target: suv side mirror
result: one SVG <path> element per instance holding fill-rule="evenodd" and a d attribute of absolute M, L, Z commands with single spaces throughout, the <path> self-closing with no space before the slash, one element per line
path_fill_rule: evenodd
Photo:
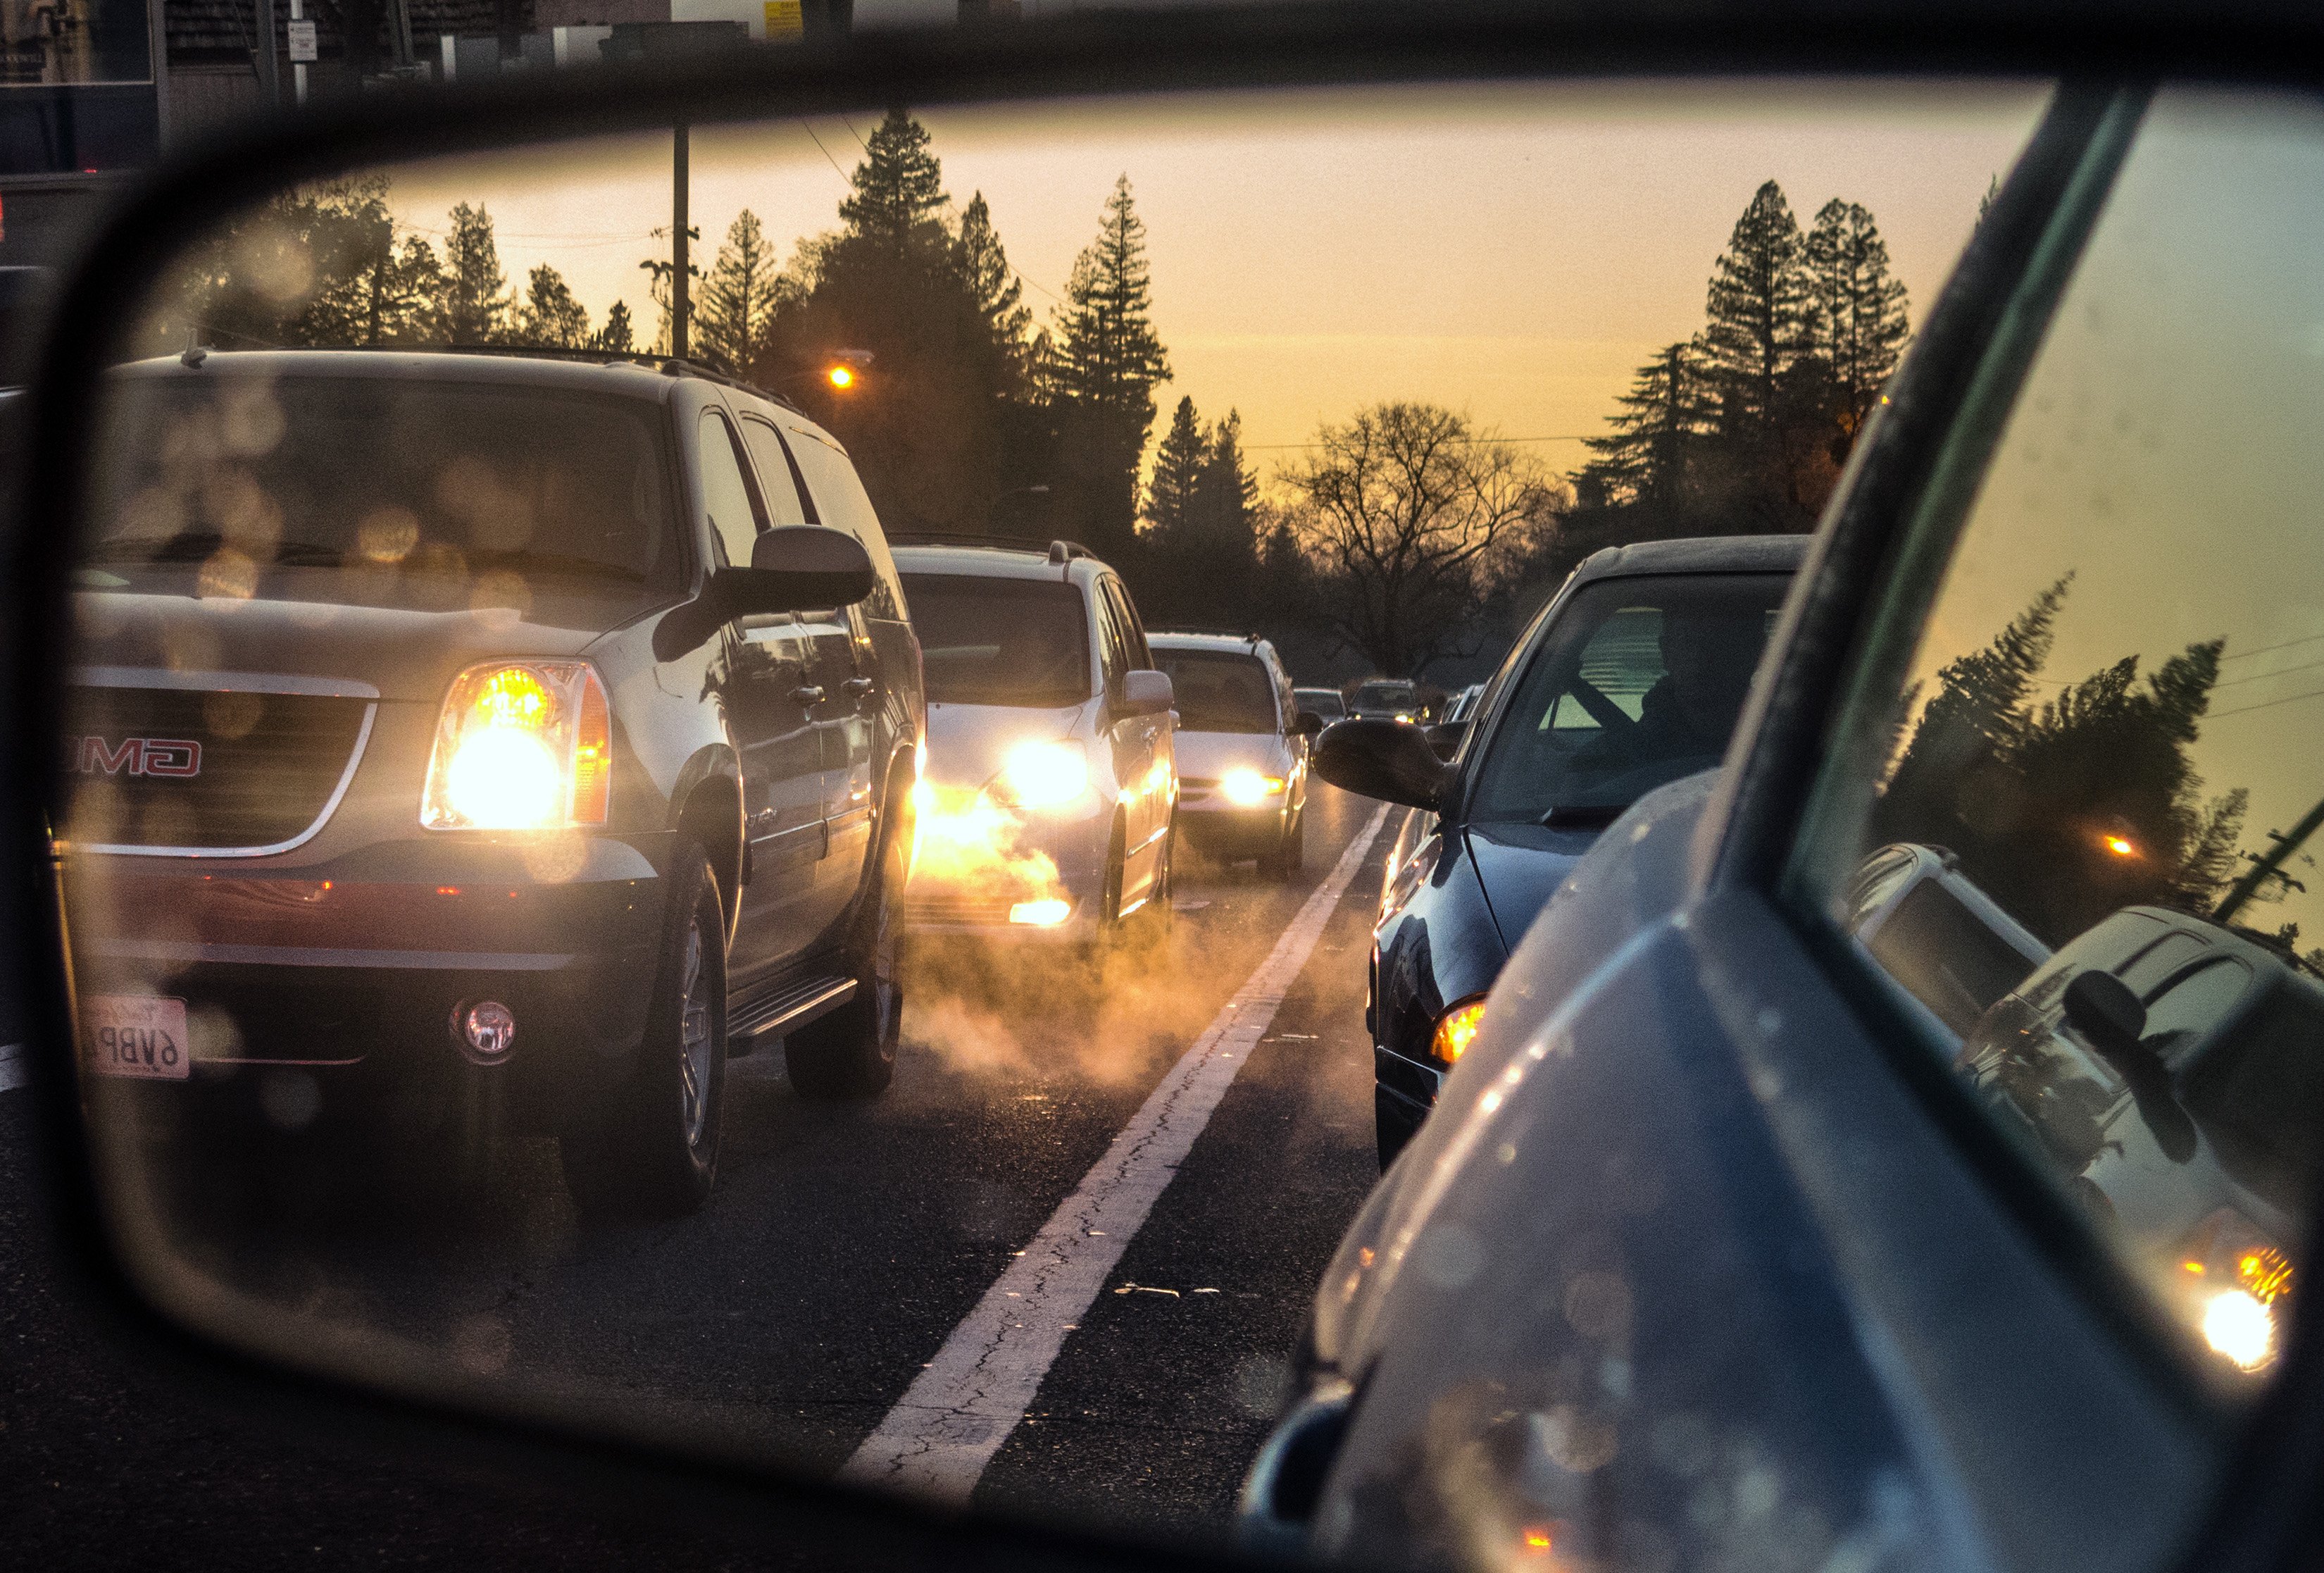
<path fill-rule="evenodd" d="M 1167 673 L 1151 670 L 1135 670 L 1126 672 L 1109 699 L 1110 707 L 1115 717 L 1123 718 L 1162 714 L 1175 708 L 1175 693 L 1172 680 Z"/>
<path fill-rule="evenodd" d="M 1289 731 L 1291 736 L 1313 737 L 1321 734 L 1326 724 L 1319 714 L 1312 710 L 1301 709 L 1296 714 Z"/>
<path fill-rule="evenodd" d="M 652 643 L 656 659 L 669 661 L 699 647 L 722 625 L 738 617 L 853 605 L 870 597 L 877 579 L 870 554 L 853 536 L 819 526 L 798 525 L 775 528 L 757 536 L 748 568 L 727 567 L 714 571 L 699 597 L 667 613 L 655 629 Z"/>
<path fill-rule="evenodd" d="M 1315 747 L 1314 771 L 1330 784 L 1366 796 L 1429 810 L 1438 808 L 1448 772 L 1419 728 L 1396 721 L 1360 717 L 1337 722 L 1323 733 Z"/>

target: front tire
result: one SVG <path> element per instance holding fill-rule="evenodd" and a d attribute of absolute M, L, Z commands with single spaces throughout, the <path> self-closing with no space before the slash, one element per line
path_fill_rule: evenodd
<path fill-rule="evenodd" d="M 585 1216 L 673 1217 L 699 1211 L 713 1189 L 721 1138 L 727 1040 L 725 926 L 715 874 L 700 846 L 682 841 L 673 860 L 669 908 L 639 1061 L 632 1075 L 602 1101 L 592 1115 L 560 1137 L 560 1155 L 567 1189 Z"/>
<path fill-rule="evenodd" d="M 858 992 L 846 1004 L 785 1037 L 786 1069 L 795 1090 L 802 1096 L 821 1099 L 864 1098 L 876 1096 L 891 1084 L 904 999 L 899 975 L 899 937 L 894 906 L 905 883 L 908 829 L 899 826 L 883 837 L 877 874 L 851 937 L 850 958 Z"/>
<path fill-rule="evenodd" d="M 1296 876 L 1304 868 L 1304 806 L 1287 815 L 1287 821 L 1275 846 L 1257 860 L 1261 875 L 1279 883 L 1287 882 Z"/>

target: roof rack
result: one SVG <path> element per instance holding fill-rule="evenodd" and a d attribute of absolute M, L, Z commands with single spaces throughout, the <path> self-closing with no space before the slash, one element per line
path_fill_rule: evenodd
<path fill-rule="evenodd" d="M 888 532 L 890 545 L 927 546 L 1014 551 L 1046 556 L 1052 563 L 1065 563 L 1076 559 L 1093 559 L 1094 554 L 1082 543 L 1063 540 L 1043 541 L 1038 538 L 958 532 L 921 531 Z"/>
<path fill-rule="evenodd" d="M 398 352 L 441 353 L 555 359 L 602 365 L 634 364 L 659 369 L 665 375 L 696 377 L 743 392 L 798 413 L 807 413 L 795 401 L 690 359 L 650 351 L 603 349 L 576 347 L 502 343 L 485 344 L 392 345 L 332 347 Z"/>
<path fill-rule="evenodd" d="M 1149 630 L 1149 637 L 1178 634 L 1231 638 L 1254 644 L 1262 641 L 1262 634 L 1247 630 L 1222 627 L 1172 626 L 1165 628 Z"/>

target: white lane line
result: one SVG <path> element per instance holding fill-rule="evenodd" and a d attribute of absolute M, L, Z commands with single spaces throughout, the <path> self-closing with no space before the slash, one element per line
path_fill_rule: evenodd
<path fill-rule="evenodd" d="M 1078 1325 L 1276 1013 L 1285 994 L 1303 968 L 1340 898 L 1365 863 L 1388 812 L 1385 806 L 1373 815 L 1278 939 L 1270 954 L 1157 1086 L 1100 1160 L 964 1321 L 840 1472 L 845 1481 L 903 1490 L 945 1504 L 965 1504 L 987 1465 L 1022 1419 L 1072 1329 Z"/>
<path fill-rule="evenodd" d="M 0 1092 L 25 1085 L 29 1078 L 23 1045 L 18 1044 L 0 1045 Z"/>

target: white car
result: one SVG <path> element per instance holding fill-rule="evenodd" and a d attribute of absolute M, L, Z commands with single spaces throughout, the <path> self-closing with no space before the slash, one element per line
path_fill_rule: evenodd
<path fill-rule="evenodd" d="M 1172 679 L 1178 717 L 1176 744 L 1181 770 L 1180 830 L 1195 847 L 1222 861 L 1256 859 L 1262 874 L 1286 880 L 1302 867 L 1309 737 L 1322 729 L 1321 718 L 1297 706 L 1287 671 L 1271 644 L 1255 635 L 1166 631 L 1152 636 L 1156 662 Z"/>
<path fill-rule="evenodd" d="M 1135 921 L 1158 926 L 1168 918 L 1173 817 L 1178 798 L 1170 680 L 1157 670 L 1133 603 L 1114 570 L 1075 544 L 919 537 L 894 551 L 926 663 L 928 753 L 918 796 L 917 858 L 904 916 L 910 930 L 1086 939 L 1107 935 Z"/>

